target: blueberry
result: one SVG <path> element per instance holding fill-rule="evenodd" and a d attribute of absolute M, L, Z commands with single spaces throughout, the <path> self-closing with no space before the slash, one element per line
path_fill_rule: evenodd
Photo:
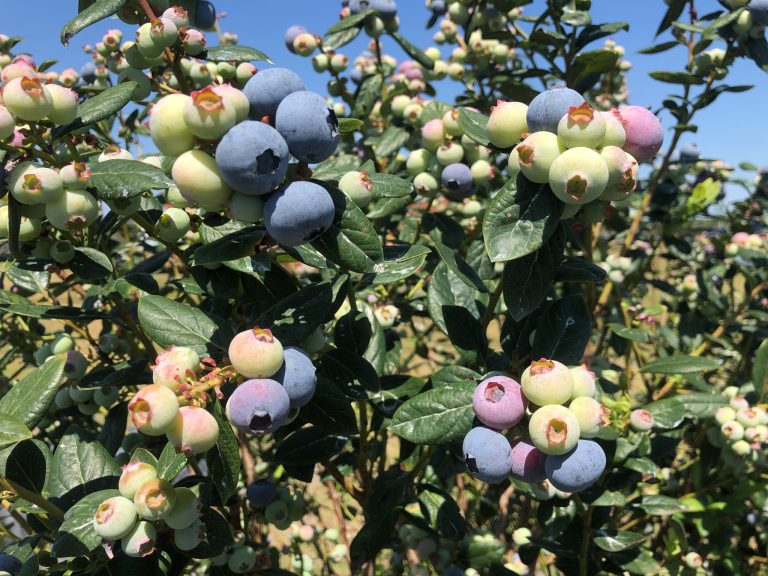
<path fill-rule="evenodd" d="M 339 140 L 339 130 L 338 121 L 332 108 L 323 97 L 318 94 L 307 91 L 298 91 L 286 96 L 280 104 L 277 110 L 275 125 L 277 130 L 284 138 L 292 155 L 302 162 L 311 163 L 321 162 L 331 156 L 336 150 Z"/>
<path fill-rule="evenodd" d="M 216 17 L 216 13 L 214 5 L 209 0 L 198 0 L 194 21 L 195 27 L 207 30 L 214 28 Z"/>
<path fill-rule="evenodd" d="M 277 489 L 275 485 L 271 480 L 263 479 L 254 482 L 247 487 L 246 494 L 247 498 L 251 505 L 257 508 L 264 508 L 276 499 Z"/>
<path fill-rule="evenodd" d="M 0 571 L 8 572 L 10 574 L 15 574 L 20 570 L 22 566 L 22 562 L 17 558 L 9 554 L 1 553 L 0 556 Z"/>
<path fill-rule="evenodd" d="M 482 423 L 491 428 L 498 429 L 510 428 L 521 420 L 525 413 L 525 403 L 520 384 L 511 378 L 504 376 L 497 376 L 485 379 L 478 385 L 473 394 L 473 407 L 475 414 Z"/>
<path fill-rule="evenodd" d="M 443 170 L 441 176 L 442 185 L 447 195 L 452 199 L 457 200 L 466 198 L 474 194 L 475 188 L 472 177 L 471 169 L 466 165 L 459 163 L 456 163 L 447 165 Z"/>
<path fill-rule="evenodd" d="M 281 135 L 272 127 L 262 122 L 254 121 L 245 121 L 231 128 L 222 139 L 216 150 L 216 161 L 223 179 L 233 188 L 239 192 L 251 195 L 267 194 L 278 186 L 286 174 L 289 158 L 287 144 Z"/>
<path fill-rule="evenodd" d="M 574 449 L 565 454 L 548 456 L 545 463 L 547 477 L 556 489 L 566 492 L 578 492 L 587 488 L 596 482 L 605 469 L 606 463 L 606 455 L 600 445 L 593 441 L 581 439 Z"/>
<path fill-rule="evenodd" d="M 308 403 L 314 395 L 317 379 L 315 374 L 316 370 L 309 355 L 299 347 L 285 347 L 284 352 L 284 363 L 274 377 L 286 390 L 290 399 L 291 408 L 298 408 Z"/>
<path fill-rule="evenodd" d="M 259 434 L 272 432 L 281 426 L 284 422 L 290 409 L 290 400 L 286 391 L 277 381 L 269 379 L 250 379 L 239 385 L 227 402 L 226 410 L 231 423 L 240 431 L 252 434 Z"/>
<path fill-rule="evenodd" d="M 543 92 L 534 98 L 529 105 L 526 117 L 529 132 L 547 131 L 557 134 L 557 127 L 559 122 L 571 106 L 578 106 L 584 102 L 584 98 L 576 91 L 565 87 L 556 87 Z"/>
<path fill-rule="evenodd" d="M 465 462 L 470 473 L 477 478 L 488 483 L 498 483 L 505 479 L 512 469 L 512 461 L 511 448 L 508 440 L 502 435 L 485 427 L 475 427 L 465 437 L 463 443 L 463 451 Z"/>
<path fill-rule="evenodd" d="M 383 20 L 388 21 L 393 20 L 397 13 L 397 3 L 393 0 L 350 0 L 349 5 L 350 11 L 353 15 L 371 9 L 379 11 L 380 14 Z"/>
<path fill-rule="evenodd" d="M 284 35 L 284 42 L 286 47 L 290 52 L 295 53 L 295 50 L 293 44 L 295 39 L 301 34 L 307 33 L 307 30 L 302 26 L 298 25 L 294 25 L 289 27 L 286 31 Z"/>
<path fill-rule="evenodd" d="M 755 24 L 762 25 L 768 25 L 768 0 L 753 0 L 748 4 L 748 9 L 752 16 Z"/>
<path fill-rule="evenodd" d="M 322 187 L 311 182 L 303 181 L 297 181 L 280 188 L 267 198 L 264 210 L 264 222 L 268 233 L 279 243 L 286 246 L 296 246 L 315 239 L 329 228 L 333 222 L 335 214 L 335 208 L 330 194 Z"/>
<path fill-rule="evenodd" d="M 523 440 L 515 440 L 511 446 L 511 453 L 512 465 L 511 474 L 521 480 L 531 483 L 540 482 L 546 478 L 545 463 L 547 456 L 530 443 Z"/>
<path fill-rule="evenodd" d="M 261 120 L 264 116 L 274 120 L 278 107 L 284 98 L 294 92 L 306 90 L 306 86 L 298 75 L 290 70 L 283 68 L 270 68 L 257 73 L 248 81 L 243 90 L 250 104 L 249 117 L 254 120 Z"/>
<path fill-rule="evenodd" d="M 87 62 L 80 68 L 80 75 L 83 80 L 87 83 L 93 83 L 96 79 L 95 75 L 96 67 L 95 63 L 91 62 Z"/>
<path fill-rule="evenodd" d="M 680 150 L 679 158 L 681 162 L 695 162 L 701 157 L 701 152 L 697 144 L 693 143 L 690 143 L 683 146 Z"/>
<path fill-rule="evenodd" d="M 432 0 L 430 8 L 433 13 L 437 15 L 442 15 L 446 13 L 447 9 L 445 0 Z"/>

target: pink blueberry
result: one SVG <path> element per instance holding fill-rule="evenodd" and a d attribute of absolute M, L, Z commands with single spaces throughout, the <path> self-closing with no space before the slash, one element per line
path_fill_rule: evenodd
<path fill-rule="evenodd" d="M 638 106 L 624 106 L 619 111 L 621 115 L 626 135 L 626 139 L 623 149 L 630 154 L 639 162 L 651 160 L 661 148 L 664 138 L 663 127 L 658 117 L 646 108 Z"/>
<path fill-rule="evenodd" d="M 161 384 L 151 384 L 138 391 L 128 404 L 128 408 L 133 423 L 141 432 L 153 436 L 163 435 L 175 424 L 179 411 L 179 404 L 175 393 L 167 387 Z"/>
<path fill-rule="evenodd" d="M 525 413 L 526 404 L 520 384 L 511 378 L 504 376 L 495 376 L 486 379 L 479 384 L 473 394 L 473 407 L 475 414 L 482 423 L 491 428 L 498 429 L 510 428 L 521 420 Z"/>

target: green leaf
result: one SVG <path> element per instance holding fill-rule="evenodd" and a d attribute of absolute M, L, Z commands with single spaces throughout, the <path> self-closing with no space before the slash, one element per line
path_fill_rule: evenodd
<path fill-rule="evenodd" d="M 560 264 L 565 246 L 565 233 L 561 226 L 557 230 L 541 248 L 521 258 L 509 261 L 505 264 L 502 281 L 504 285 L 503 291 L 504 299 L 509 315 L 516 321 L 520 321 L 538 307 L 545 299 L 551 287 Z"/>
<path fill-rule="evenodd" d="M 54 137 L 58 138 L 80 128 L 93 124 L 109 117 L 116 113 L 129 103 L 138 84 L 133 81 L 127 81 L 106 89 L 95 96 L 88 99 L 79 106 L 77 119 L 68 125 L 59 127 L 54 130 Z"/>
<path fill-rule="evenodd" d="M 638 53 L 645 54 L 653 54 L 660 53 L 681 45 L 679 41 L 669 41 L 660 44 L 651 46 L 638 50 Z"/>
<path fill-rule="evenodd" d="M 45 415 L 55 396 L 62 378 L 67 355 L 58 355 L 49 359 L 41 366 L 28 373 L 0 399 L 0 412 L 16 418 L 23 422 L 28 427 L 35 427 Z"/>
<path fill-rule="evenodd" d="M 465 308 L 477 319 L 482 318 L 489 297 L 485 294 L 478 292 L 463 282 L 449 269 L 445 263 L 441 262 L 434 270 L 428 289 L 427 303 L 430 315 L 438 328 L 447 334 L 447 327 L 443 311 L 445 306 L 457 306 Z"/>
<path fill-rule="evenodd" d="M 480 379 L 481 375 L 468 367 L 452 365 L 443 367 L 432 375 L 431 379 L 431 383 L 434 388 L 456 385 L 461 386 L 469 382 L 474 383 Z"/>
<path fill-rule="evenodd" d="M 626 22 L 613 22 L 610 23 L 586 26 L 579 34 L 575 44 L 575 50 L 580 51 L 590 43 L 601 38 L 615 34 L 622 30 L 629 30 L 629 24 Z"/>
<path fill-rule="evenodd" d="M 650 335 L 644 330 L 640 328 L 628 328 L 620 323 L 609 323 L 609 327 L 614 334 L 624 339 L 642 343 L 650 341 Z"/>
<path fill-rule="evenodd" d="M 47 445 L 40 440 L 24 440 L 0 450 L 0 476 L 38 494 L 43 494 L 47 479 L 51 454 Z"/>
<path fill-rule="evenodd" d="M 351 116 L 362 119 L 368 118 L 376 101 L 380 97 L 382 88 L 384 82 L 383 77 L 377 74 L 369 76 L 362 81 L 355 95 L 355 100 L 351 112 Z"/>
<path fill-rule="evenodd" d="M 458 109 L 458 123 L 464 134 L 474 141 L 484 146 L 490 146 L 490 141 L 486 130 L 489 117 L 479 112 L 477 112 L 463 107 Z"/>
<path fill-rule="evenodd" d="M 667 83 L 687 85 L 700 85 L 705 83 L 705 79 L 695 75 L 685 72 L 678 72 L 656 71 L 648 73 L 650 77 L 659 81 Z"/>
<path fill-rule="evenodd" d="M 378 394 L 380 390 L 380 383 L 378 375 L 374 367 L 361 355 L 345 349 L 338 348 L 324 353 L 316 363 L 318 375 L 328 378 L 341 389 L 349 398 L 366 399 L 371 394 Z"/>
<path fill-rule="evenodd" d="M 591 334 L 592 318 L 584 299 L 580 294 L 571 294 L 549 304 L 541 315 L 531 349 L 531 356 L 535 358 L 548 358 L 557 360 L 568 365 L 578 364 L 583 356 Z"/>
<path fill-rule="evenodd" d="M 49 489 L 51 495 L 61 498 L 66 496 L 65 501 L 76 501 L 97 490 L 103 489 L 116 485 L 120 472 L 120 467 L 102 445 L 97 442 L 82 429 L 75 425 L 71 425 L 59 442 L 53 456 Z"/>
<path fill-rule="evenodd" d="M 160 455 L 155 466 L 160 479 L 171 481 L 187 466 L 187 457 L 182 453 L 177 453 L 174 447 L 171 443 L 167 443 Z"/>
<path fill-rule="evenodd" d="M 205 527 L 206 533 L 206 538 L 197 546 L 187 553 L 190 557 L 200 559 L 213 558 L 227 552 L 232 546 L 234 542 L 232 529 L 228 521 L 221 513 L 214 509 L 210 508 L 205 510 L 200 518 Z M 259 574 L 265 574 L 264 570 L 259 570 Z"/>
<path fill-rule="evenodd" d="M 337 455 L 342 451 L 348 440 L 346 436 L 329 434 L 317 427 L 311 427 L 298 430 L 279 443 L 275 451 L 274 461 L 286 464 L 297 465 L 309 465 L 328 460 Z"/>
<path fill-rule="evenodd" d="M 578 10 L 565 10 L 560 21 L 574 27 L 591 25 L 591 17 L 588 11 Z"/>
<path fill-rule="evenodd" d="M 399 198 L 411 195 L 413 191 L 413 186 L 409 181 L 404 179 L 399 176 L 392 174 L 383 174 L 369 171 L 368 175 L 372 183 L 372 191 L 374 198 Z"/>
<path fill-rule="evenodd" d="M 114 271 L 112 263 L 108 256 L 102 252 L 93 248 L 79 246 L 75 248 L 75 257 L 67 264 L 79 279 L 91 281 L 104 279 L 110 277 Z"/>
<path fill-rule="evenodd" d="M 687 0 L 670 0 L 668 3 L 668 8 L 656 32 L 656 36 L 660 35 L 660 34 L 672 25 L 672 23 L 678 19 L 682 13 L 685 7 L 688 3 Z"/>
<path fill-rule="evenodd" d="M 93 525 L 93 518 L 97 508 L 106 499 L 121 495 L 117 489 L 106 489 L 89 494 L 80 499 L 65 513 L 64 521 L 57 531 L 53 546 L 53 553 L 58 558 L 68 558 L 85 555 L 101 546 L 102 539 L 95 531 Z"/>
<path fill-rule="evenodd" d="M 654 462 L 647 458 L 628 458 L 624 464 L 625 467 L 629 469 L 645 475 L 655 475 L 657 468 Z"/>
<path fill-rule="evenodd" d="M 306 421 L 331 434 L 351 435 L 357 433 L 357 423 L 354 411 L 351 406 L 349 400 L 340 388 L 326 378 L 320 377 L 317 381 L 315 393 L 310 402 L 301 408 L 301 415 Z"/>
<path fill-rule="evenodd" d="M 615 69 L 619 54 L 612 50 L 605 49 L 579 53 L 574 60 L 567 76 L 567 84 L 572 87 L 578 92 L 583 92 L 591 88 L 599 79 L 600 75 L 611 71 Z"/>
<path fill-rule="evenodd" d="M 312 243 L 315 248 L 333 262 L 350 271 L 361 272 L 372 272 L 375 264 L 383 259 L 383 252 L 380 240 L 373 226 L 361 209 L 346 195 L 336 188 L 321 182 L 317 182 L 327 189 L 333 200 L 336 211 L 334 221 L 331 227 Z"/>
<path fill-rule="evenodd" d="M 64 46 L 68 45 L 70 39 L 79 32 L 89 26 L 114 14 L 125 4 L 127 0 L 96 0 L 72 19 L 61 29 L 60 36 L 60 40 Z"/>
<path fill-rule="evenodd" d="M 626 498 L 620 491 L 605 491 L 596 499 L 591 504 L 594 506 L 624 506 L 626 503 Z"/>
<path fill-rule="evenodd" d="M 728 404 L 728 400 L 718 394 L 712 394 L 704 392 L 693 392 L 679 395 L 675 397 L 683 406 L 686 416 L 693 418 L 713 418 L 717 409 Z"/>
<path fill-rule="evenodd" d="M 265 61 L 272 64 L 271 59 L 261 51 L 251 47 L 237 44 L 231 44 L 220 46 L 212 46 L 196 57 L 213 62 L 240 62 Z"/>
<path fill-rule="evenodd" d="M 654 420 L 654 427 L 665 429 L 671 429 L 677 427 L 683 420 L 685 416 L 685 408 L 679 397 L 670 398 L 659 400 L 645 406 L 645 409 L 652 413 Z"/>
<path fill-rule="evenodd" d="M 240 475 L 241 461 L 238 441 L 227 418 L 219 399 L 214 401 L 212 413 L 219 426 L 219 437 L 215 446 L 207 452 L 206 458 L 209 465 L 210 475 L 213 485 L 219 496 L 223 505 L 236 493 Z"/>
<path fill-rule="evenodd" d="M 434 67 L 434 61 L 430 58 L 424 52 L 398 33 L 393 31 L 390 35 L 401 47 L 405 52 L 425 68 L 426 70 L 431 71 Z"/>
<path fill-rule="evenodd" d="M 594 544 L 603 550 L 610 552 L 618 552 L 638 547 L 645 541 L 647 537 L 641 534 L 627 531 L 603 530 L 599 530 L 594 533 L 597 535 L 593 538 Z"/>
<path fill-rule="evenodd" d="M 768 73 L 768 41 L 765 37 L 755 38 L 748 37 L 744 42 L 747 54 L 755 63 L 759 68 Z"/>
<path fill-rule="evenodd" d="M 440 258 L 448 267 L 459 280 L 471 288 L 481 292 L 488 292 L 488 289 L 472 267 L 454 250 L 439 241 L 435 241 L 434 246 L 435 250 Z"/>
<path fill-rule="evenodd" d="M 360 159 L 356 156 L 349 154 L 342 154 L 342 155 L 331 158 L 315 166 L 312 170 L 313 177 L 320 180 L 338 180 L 346 173 L 353 170 L 357 170 L 360 165 Z"/>
<path fill-rule="evenodd" d="M 329 35 L 326 35 L 323 39 L 322 46 L 324 50 L 337 50 L 353 41 L 360 33 L 362 27 L 351 27 L 344 30 L 339 31 Z"/>
<path fill-rule="evenodd" d="M 447 444 L 455 441 L 467 434 L 472 427 L 474 416 L 472 404 L 472 396 L 477 384 L 473 381 L 452 384 L 430 390 L 408 400 L 399 407 L 393 416 L 389 429 L 395 434 L 411 442 L 418 444 Z"/>
<path fill-rule="evenodd" d="M 561 263 L 556 273 L 555 281 L 580 282 L 601 282 L 607 278 L 607 274 L 603 268 L 593 263 L 578 257 L 570 256 L 566 256 Z"/>
<path fill-rule="evenodd" d="M 369 9 L 346 17 L 340 20 L 329 28 L 324 35 L 326 37 L 353 27 L 356 27 L 360 28 L 366 19 L 376 11 Z"/>
<path fill-rule="evenodd" d="M 32 437 L 32 433 L 24 423 L 19 419 L 6 413 L 0 413 L 0 449 Z"/>
<path fill-rule="evenodd" d="M 764 397 L 768 388 L 768 340 L 764 340 L 756 351 L 752 369 L 752 380 L 758 399 Z"/>
<path fill-rule="evenodd" d="M 410 138 L 410 133 L 402 127 L 394 126 L 388 126 L 378 138 L 376 142 L 373 146 L 376 152 L 376 155 L 380 158 L 386 157 L 398 152 L 401 148 L 407 144 Z"/>
<path fill-rule="evenodd" d="M 136 462 L 141 462 L 149 464 L 157 469 L 159 464 L 157 459 L 152 453 L 147 450 L 143 448 L 137 448 L 133 453 L 130 460 L 131 463 Z"/>
<path fill-rule="evenodd" d="M 648 373 L 671 374 L 686 374 L 712 370 L 720 368 L 720 363 L 714 359 L 695 356 L 683 355 L 674 355 L 653 361 L 645 365 L 641 368 L 641 372 Z"/>
<path fill-rule="evenodd" d="M 374 272 L 364 274 L 360 284 L 375 286 L 393 284 L 408 277 L 416 272 L 424 265 L 427 255 L 431 252 L 428 247 L 420 245 L 392 245 L 383 247 L 383 261 L 374 265 Z"/>
<path fill-rule="evenodd" d="M 109 199 L 132 198 L 146 191 L 156 189 L 166 189 L 174 186 L 174 182 L 166 176 L 162 169 L 140 161 L 121 159 L 115 159 L 97 163 L 91 167 L 91 184 L 97 191 L 100 198 Z"/>
<path fill-rule="evenodd" d="M 686 216 L 690 217 L 704 210 L 716 201 L 722 189 L 722 182 L 716 181 L 712 178 L 709 178 L 696 184 L 688 197 L 685 208 Z"/>
<path fill-rule="evenodd" d="M 405 515 L 409 517 L 416 526 L 450 540 L 457 542 L 464 538 L 467 532 L 467 524 L 458 505 L 449 493 L 430 485 L 423 485 L 415 503 L 405 508 Z"/>
<path fill-rule="evenodd" d="M 167 348 L 173 345 L 190 347 L 200 354 L 206 354 L 210 346 L 222 348 L 214 342 L 214 336 L 218 329 L 216 323 L 205 315 L 201 310 L 187 304 L 176 302 L 162 296 L 146 295 L 140 298 L 138 306 L 138 318 L 142 327 L 155 342 L 163 348 Z"/>
<path fill-rule="evenodd" d="M 516 180 L 510 179 L 496 195 L 488 206 L 483 222 L 483 232 L 486 249 L 491 260 L 497 262 L 512 260 L 523 257 L 537 250 L 552 236 L 559 225 L 559 221 L 564 205 L 557 200 L 548 185 L 530 183 L 521 173 Z"/>
<path fill-rule="evenodd" d="M 363 126 L 364 122 L 357 118 L 340 117 L 342 118 L 338 118 L 339 130 L 342 134 L 343 133 L 353 132 Z"/>
<path fill-rule="evenodd" d="M 639 507 L 650 515 L 670 515 L 684 510 L 684 507 L 678 499 L 663 495 L 648 495 L 643 497 Z"/>
<path fill-rule="evenodd" d="M 445 305 L 442 309 L 443 318 L 446 325 L 447 334 L 451 343 L 467 361 L 473 364 L 485 364 L 488 353 L 488 344 L 485 332 L 479 319 L 474 316 L 465 307 Z"/>
<path fill-rule="evenodd" d="M 263 227 L 259 226 L 250 226 L 225 235 L 213 228 L 204 225 L 199 228 L 205 244 L 195 250 L 194 255 L 195 263 L 202 265 L 236 260 L 253 255 L 255 246 L 262 240 L 265 234 Z"/>

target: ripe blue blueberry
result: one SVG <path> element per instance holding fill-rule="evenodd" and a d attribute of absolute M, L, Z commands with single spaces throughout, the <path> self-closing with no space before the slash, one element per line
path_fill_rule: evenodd
<path fill-rule="evenodd" d="M 315 367 L 309 355 L 299 347 L 285 347 L 284 352 L 284 362 L 280 370 L 272 377 L 283 385 L 290 399 L 291 408 L 298 408 L 308 403 L 314 395 L 317 380 Z"/>
<path fill-rule="evenodd" d="M 760 25 L 768 25 L 768 0 L 752 0 L 749 4 L 747 9 L 752 15 L 754 23 Z"/>
<path fill-rule="evenodd" d="M 323 97 L 318 94 L 307 91 L 298 91 L 286 96 L 279 105 L 276 116 L 275 125 L 277 130 L 284 138 L 292 155 L 302 162 L 311 163 L 321 162 L 331 156 L 336 150 L 339 140 L 339 127 L 337 118 L 332 108 Z"/>
<path fill-rule="evenodd" d="M 512 467 L 511 447 L 506 437 L 492 430 L 482 427 L 475 427 L 465 437 L 463 443 L 463 451 L 465 462 L 470 473 L 477 478 L 488 483 L 497 483 L 502 481 L 510 474 Z"/>
<path fill-rule="evenodd" d="M 547 477 L 556 489 L 566 492 L 578 492 L 587 488 L 596 482 L 605 469 L 606 463 L 606 456 L 601 446 L 594 441 L 581 439 L 573 450 L 561 455 L 553 455 L 547 456 L 545 466 Z"/>
<path fill-rule="evenodd" d="M 286 31 L 284 35 L 284 42 L 286 47 L 290 52 L 295 53 L 296 51 L 293 44 L 295 39 L 300 35 L 308 32 L 303 26 L 299 25 L 294 25 L 289 27 Z"/>
<path fill-rule="evenodd" d="M 458 200 L 466 198 L 474 194 L 475 188 L 470 168 L 464 164 L 458 163 L 447 165 L 443 170 L 441 176 L 442 185 L 446 193 L 451 199 Z"/>
<path fill-rule="evenodd" d="M 393 20 L 397 13 L 397 6 L 395 0 L 350 0 L 349 5 L 350 11 L 353 15 L 371 9 L 379 11 L 382 19 L 386 21 Z"/>
<path fill-rule="evenodd" d="M 195 27 L 207 30 L 214 28 L 216 17 L 216 13 L 214 5 L 209 0 L 198 0 L 194 20 Z"/>
<path fill-rule="evenodd" d="M 285 246 L 296 246 L 315 239 L 329 228 L 333 222 L 335 214 L 335 208 L 331 196 L 323 187 L 311 182 L 303 181 L 297 181 L 280 188 L 267 198 L 264 210 L 264 221 L 267 231 L 274 240 Z"/>
<path fill-rule="evenodd" d="M 280 134 L 272 127 L 262 122 L 254 121 L 245 121 L 235 126 L 226 133 L 216 149 L 216 161 L 223 179 L 238 192 L 251 195 L 260 195 L 268 193 L 276 188 L 284 178 L 287 170 L 289 157 L 287 144 Z"/>
<path fill-rule="evenodd" d="M 239 385 L 228 401 L 226 408 L 227 414 L 231 422 L 238 430 L 251 434 L 260 434 L 272 432 L 278 428 L 284 423 L 290 409 L 290 400 L 286 391 L 277 381 L 269 379 L 251 379 Z"/>
<path fill-rule="evenodd" d="M 565 87 L 557 87 L 545 91 L 534 98 L 529 105 L 526 117 L 528 127 L 530 133 L 542 131 L 557 133 L 557 127 L 560 120 L 568 111 L 569 107 L 579 105 L 585 100 L 577 91 Z"/>
<path fill-rule="evenodd" d="M 511 445 L 511 453 L 512 465 L 511 474 L 521 480 L 531 483 L 540 482 L 546 478 L 545 463 L 547 456 L 530 443 L 523 440 L 516 440 Z"/>
<path fill-rule="evenodd" d="M 254 120 L 260 120 L 266 116 L 273 122 L 279 105 L 285 97 L 294 92 L 306 90 L 306 86 L 298 75 L 290 70 L 283 68 L 271 68 L 263 70 L 252 76 L 245 86 L 243 91 L 248 99 L 250 106 L 249 117 Z"/>
<path fill-rule="evenodd" d="M 22 566 L 22 562 L 17 558 L 11 555 L 3 553 L 0 553 L 0 571 L 6 572 L 10 574 L 16 574 L 20 570 Z"/>
<path fill-rule="evenodd" d="M 251 505 L 257 508 L 264 508 L 276 499 L 277 489 L 275 485 L 272 481 L 265 479 L 258 480 L 249 485 L 246 490 L 246 496 Z"/>

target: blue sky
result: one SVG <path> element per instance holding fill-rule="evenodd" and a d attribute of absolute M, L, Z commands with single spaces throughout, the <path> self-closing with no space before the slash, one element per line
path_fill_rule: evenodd
<path fill-rule="evenodd" d="M 768 165 L 768 147 L 764 144 L 768 123 L 764 108 L 768 98 L 768 76 L 750 61 L 742 59 L 738 61 L 727 81 L 731 84 L 754 84 L 755 88 L 746 93 L 725 95 L 697 116 L 698 134 L 687 134 L 682 142 L 698 142 L 706 158 L 720 158 L 734 165 L 746 160 L 757 165 Z M 292 68 L 301 75 L 310 89 L 324 93 L 326 77 L 312 71 L 310 60 L 288 53 L 282 42 L 283 31 L 292 24 L 301 24 L 314 32 L 322 33 L 337 20 L 339 4 L 338 0 L 214 0 L 219 12 L 227 13 L 222 22 L 222 29 L 238 33 L 241 44 L 253 46 L 269 54 L 275 64 Z M 632 104 L 656 107 L 677 87 L 651 80 L 646 73 L 655 70 L 681 70 L 686 57 L 682 49 L 655 55 L 636 54 L 637 50 L 658 42 L 670 40 L 669 31 L 654 41 L 654 33 L 666 8 L 664 0 L 593 0 L 593 22 L 599 23 L 622 20 L 631 23 L 630 31 L 615 35 L 615 40 L 626 48 L 625 58 L 632 62 L 633 68 L 629 74 Z M 76 11 L 77 0 L 2 0 L 3 8 L 0 33 L 26 37 L 16 50 L 32 52 L 38 62 L 49 58 L 58 60 L 56 71 L 71 66 L 79 68 L 86 58 L 81 49 L 82 44 L 97 42 L 107 29 L 117 27 L 132 36 L 134 30 L 115 19 L 103 21 L 75 36 L 67 49 L 58 42 L 59 29 Z M 428 15 L 421 0 L 397 0 L 400 6 L 401 32 L 421 48 L 432 45 L 432 31 L 424 30 Z M 719 9 L 720 5 L 714 0 L 698 0 L 697 5 L 701 15 Z M 362 37 L 342 50 L 352 58 L 366 47 Z M 456 90 L 447 80 L 437 85 L 438 95 L 448 99 Z M 404 56 L 392 40 L 384 39 L 384 50 L 400 59 Z M 538 0 L 524 9 L 527 14 L 539 14 L 544 0 Z M 673 124 L 667 116 L 664 120 L 667 129 Z M 442 47 L 443 54 L 447 56 L 450 47 Z M 215 39 L 209 37 L 209 44 L 216 44 Z"/>

